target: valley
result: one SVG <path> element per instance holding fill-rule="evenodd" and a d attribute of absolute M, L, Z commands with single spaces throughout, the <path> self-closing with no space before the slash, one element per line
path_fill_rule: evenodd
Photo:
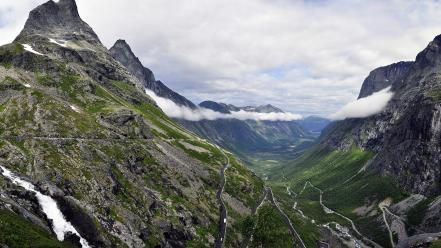
<path fill-rule="evenodd" d="M 301 117 L 269 104 L 256 106 L 239 106 L 210 100 L 196 104 L 159 81 L 151 70 L 144 66 L 125 40 L 118 39 L 110 49 L 106 48 L 91 27 L 82 20 L 74 0 L 47 1 L 31 11 L 23 29 L 13 42 L 0 47 L 0 248 L 29 247 L 195 247 L 304 247 L 414 247 L 439 248 L 441 235 L 441 36 L 437 36 L 412 62 L 399 62 L 373 70 L 362 84 L 358 101 L 367 101 L 380 92 L 387 91 L 391 98 L 382 110 L 369 116 L 328 119 L 316 116 Z"/>

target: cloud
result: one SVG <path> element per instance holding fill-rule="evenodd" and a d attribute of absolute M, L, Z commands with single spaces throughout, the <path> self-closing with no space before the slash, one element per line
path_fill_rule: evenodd
<path fill-rule="evenodd" d="M 81 17 L 92 26 L 106 46 L 111 46 L 119 38 L 125 38 L 145 65 L 154 71 L 157 77 L 171 88 L 195 102 L 206 100 L 220 101 L 240 105 L 251 105 L 270 104 L 281 106 L 288 111 L 305 115 L 312 114 L 329 115 L 354 99 L 358 94 L 362 82 L 372 69 L 403 60 L 412 60 L 441 30 L 441 1 L 399 0 L 384 1 L 380 0 L 365 1 L 339 0 L 327 1 L 293 0 L 185 0 L 132 0 L 128 1 L 114 0 L 77 0 Z M 0 13 L 7 24 L 0 26 L 0 42 L 11 42 L 23 26 L 29 10 L 47 0 L 0 1 Z"/>
<path fill-rule="evenodd" d="M 229 114 L 222 113 L 214 111 L 210 109 L 200 107 L 196 109 L 193 109 L 186 107 L 178 105 L 174 102 L 168 99 L 157 96 L 154 92 L 146 89 L 146 92 L 169 117 L 191 121 L 226 119 L 252 120 L 261 121 L 289 121 L 298 120 L 302 118 L 302 116 L 297 114 L 287 113 L 267 113 L 251 112 L 242 110 L 238 111 L 233 111 Z"/>
<path fill-rule="evenodd" d="M 371 116 L 382 112 L 394 95 L 391 91 L 391 86 L 380 91 L 376 92 L 369 96 L 354 101 L 347 104 L 335 113 L 330 115 L 329 118 L 333 120 L 340 120 L 348 118 L 363 118 Z"/>

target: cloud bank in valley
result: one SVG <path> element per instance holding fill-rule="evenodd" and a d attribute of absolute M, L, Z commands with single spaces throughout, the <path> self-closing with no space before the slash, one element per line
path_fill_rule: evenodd
<path fill-rule="evenodd" d="M 333 120 L 342 120 L 348 118 L 363 118 L 371 116 L 379 113 L 384 110 L 388 103 L 392 98 L 394 94 L 391 90 L 391 86 L 384 89 L 364 98 L 361 98 L 352 102 L 348 103 L 335 113 L 330 115 L 329 118 Z"/>
<path fill-rule="evenodd" d="M 232 112 L 228 114 L 217 112 L 210 109 L 200 107 L 196 109 L 193 109 L 186 107 L 178 105 L 174 102 L 169 99 L 163 98 L 158 96 L 152 91 L 146 89 L 146 94 L 150 96 L 157 104 L 169 117 L 191 121 L 226 119 L 253 120 L 260 121 L 289 121 L 298 120 L 302 118 L 302 116 L 297 114 L 289 113 L 266 113 L 252 112 L 241 110 Z"/>

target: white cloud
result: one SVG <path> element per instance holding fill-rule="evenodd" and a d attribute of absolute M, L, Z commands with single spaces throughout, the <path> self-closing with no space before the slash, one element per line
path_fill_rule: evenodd
<path fill-rule="evenodd" d="M 380 0 L 364 1 L 342 0 L 324 1 L 280 0 L 276 1 L 264 0 L 160 0 L 132 0 L 128 1 L 114 0 L 77 0 L 81 17 L 91 25 L 106 45 L 111 47 L 117 38 L 125 38 L 146 66 L 151 68 L 167 86 L 196 102 L 207 100 L 221 101 L 238 105 L 274 104 L 294 113 L 329 115 L 357 96 L 362 82 L 372 69 L 402 60 L 412 60 L 441 30 L 441 1 L 399 0 Z M 0 26 L 0 42 L 6 43 L 14 39 L 24 24 L 28 11 L 46 0 L 0 1 L 1 22 L 7 22 Z"/>
<path fill-rule="evenodd" d="M 260 121 L 287 121 L 298 120 L 302 118 L 302 116 L 297 114 L 289 113 L 267 113 L 251 112 L 242 110 L 238 111 L 233 111 L 228 114 L 217 112 L 210 109 L 200 107 L 196 109 L 192 109 L 187 107 L 181 106 L 168 99 L 157 96 L 154 92 L 146 89 L 146 92 L 169 117 L 191 121 L 226 119 L 253 120 Z"/>
<path fill-rule="evenodd" d="M 380 91 L 376 92 L 369 96 L 354 101 L 347 104 L 335 113 L 330 115 L 329 118 L 333 120 L 340 120 L 348 118 L 363 118 L 371 116 L 382 112 L 394 95 L 391 91 L 391 87 L 388 87 Z"/>

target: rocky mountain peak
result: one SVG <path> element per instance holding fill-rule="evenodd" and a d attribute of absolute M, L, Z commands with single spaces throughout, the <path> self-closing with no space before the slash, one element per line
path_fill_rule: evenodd
<path fill-rule="evenodd" d="M 93 43 L 100 43 L 99 38 L 88 24 L 83 21 L 79 15 L 77 6 L 75 0 L 60 0 L 58 3 L 51 0 L 39 6 L 31 11 L 23 29 L 16 39 L 16 41 L 25 41 L 32 38 L 34 36 L 42 36 L 50 38 L 71 40 L 72 39 L 83 39 Z"/>
<path fill-rule="evenodd" d="M 153 73 L 150 69 L 144 67 L 138 57 L 134 53 L 128 43 L 122 39 L 118 39 L 115 43 L 109 50 L 112 56 L 129 70 L 133 74 L 139 79 L 146 85 L 151 82 L 155 82 L 156 80 Z"/>
<path fill-rule="evenodd" d="M 255 112 L 264 113 L 283 113 L 284 111 L 270 104 L 265 104 L 267 105 L 262 105 L 255 108 L 254 110 Z"/>
<path fill-rule="evenodd" d="M 210 109 L 214 111 L 227 114 L 231 113 L 227 105 L 222 103 L 218 103 L 213 101 L 204 101 L 200 103 L 199 106 L 205 108 Z"/>
<path fill-rule="evenodd" d="M 426 48 L 417 55 L 415 62 L 419 69 L 420 68 L 421 68 L 429 66 L 436 66 L 441 64 L 441 35 L 439 35 L 434 38 L 434 40 L 430 42 Z"/>
<path fill-rule="evenodd" d="M 399 62 L 386 66 L 380 67 L 372 71 L 369 75 L 364 81 L 361 89 L 358 98 L 366 97 L 389 86 L 393 85 L 404 77 L 414 63 L 415 62 Z"/>
<path fill-rule="evenodd" d="M 152 91 L 158 96 L 169 99 L 179 105 L 184 106 L 195 109 L 197 107 L 189 100 L 175 92 L 169 88 L 164 84 L 160 81 L 157 81 L 152 71 L 144 66 L 139 59 L 134 53 L 129 45 L 125 40 L 119 39 L 109 51 L 113 58 L 119 62 L 143 84 L 143 87 Z"/>

